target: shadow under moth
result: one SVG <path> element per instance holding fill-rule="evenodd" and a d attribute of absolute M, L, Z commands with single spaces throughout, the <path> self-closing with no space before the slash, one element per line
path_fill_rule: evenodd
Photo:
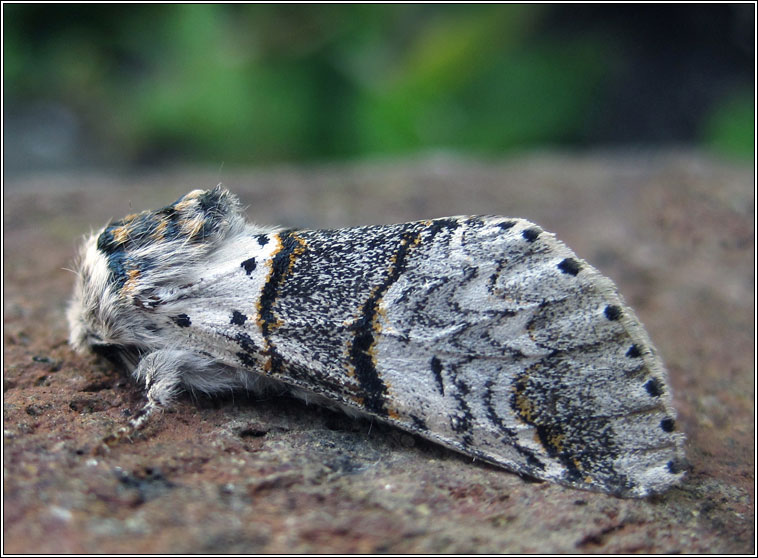
<path fill-rule="evenodd" d="M 683 435 L 677 431 L 665 369 L 641 323 L 623 301 L 614 284 L 543 229 L 523 219 L 488 216 L 452 217 L 399 224 L 324 230 L 290 230 L 245 224 L 236 196 L 221 187 L 192 191 L 165 208 L 126 216 L 87 238 L 78 259 L 74 294 L 68 312 L 71 345 L 81 352 L 91 351 L 125 367 L 147 391 L 147 403 L 130 422 L 130 429 L 141 428 L 155 410 L 169 405 L 180 390 L 210 394 L 231 390 L 264 390 L 275 384 L 302 398 L 376 418 L 463 453 L 531 477 L 627 497 L 641 497 L 666 490 L 684 475 Z"/>

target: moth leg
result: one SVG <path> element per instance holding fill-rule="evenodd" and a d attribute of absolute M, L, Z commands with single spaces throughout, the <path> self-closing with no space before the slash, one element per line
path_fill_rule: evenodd
<path fill-rule="evenodd" d="M 126 440 L 130 440 L 133 435 L 147 424 L 151 415 L 156 411 L 169 407 L 182 387 L 183 376 L 187 370 L 188 360 L 188 355 L 195 356 L 187 351 L 169 350 L 157 350 L 142 357 L 138 365 L 132 373 L 139 383 L 144 382 L 147 400 L 145 404 L 126 425 L 121 427 L 116 431 L 106 436 L 103 440 L 106 447 Z"/>
<path fill-rule="evenodd" d="M 108 446 L 128 439 L 147 424 L 154 413 L 170 406 L 180 391 L 185 390 L 193 394 L 199 392 L 209 395 L 221 392 L 242 389 L 256 389 L 261 382 L 249 372 L 218 363 L 215 359 L 185 350 L 161 349 L 144 355 L 132 373 L 136 380 L 145 385 L 147 402 L 126 425 L 104 439 L 104 444 Z"/>
<path fill-rule="evenodd" d="M 135 431 L 142 428 L 147 424 L 149 416 L 157 410 L 169 407 L 181 389 L 186 351 L 166 350 L 158 350 L 143 356 L 133 374 L 138 381 L 144 381 L 146 392 L 147 402 L 130 421 L 130 425 Z"/>

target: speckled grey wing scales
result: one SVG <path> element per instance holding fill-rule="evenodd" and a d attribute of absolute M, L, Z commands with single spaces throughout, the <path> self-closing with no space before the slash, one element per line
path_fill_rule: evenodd
<path fill-rule="evenodd" d="M 532 476 L 628 495 L 642 495 L 665 488 L 679 477 L 679 437 L 674 432 L 674 412 L 669 403 L 664 370 L 636 317 L 622 302 L 612 283 L 543 230 L 524 220 L 482 217 L 446 219 L 400 225 L 297 233 L 299 251 L 281 277 L 272 306 L 267 350 L 275 362 L 273 371 L 308 389 L 318 386 L 331 399 L 350 405 L 458 450 Z"/>
<path fill-rule="evenodd" d="M 69 318 L 72 344 L 77 350 L 101 353 L 124 365 L 147 389 L 148 404 L 131 423 L 138 428 L 153 410 L 169 404 L 178 389 L 211 393 L 232 389 L 257 389 L 263 385 L 285 385 L 300 397 L 371 415 L 464 453 L 540 479 L 627 496 L 641 496 L 665 490 L 683 476 L 683 436 L 677 432 L 665 370 L 641 324 L 619 296 L 613 284 L 548 233 L 525 220 L 500 217 L 457 217 L 401 224 L 312 231 L 289 231 L 245 225 L 235 197 L 222 188 L 191 192 L 163 209 L 128 216 L 90 237 L 83 246 Z"/>

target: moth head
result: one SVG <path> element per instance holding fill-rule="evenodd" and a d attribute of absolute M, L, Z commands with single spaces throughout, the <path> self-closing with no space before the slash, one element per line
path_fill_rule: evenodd
<path fill-rule="evenodd" d="M 131 368 L 137 364 L 139 351 L 129 343 L 129 337 L 119 324 L 120 304 L 114 288 L 106 257 L 97 248 L 98 233 L 88 237 L 82 245 L 75 270 L 76 276 L 73 295 L 68 307 L 67 316 L 69 324 L 69 342 L 76 351 L 83 354 L 90 352 L 106 358 L 118 366 Z"/>
<path fill-rule="evenodd" d="M 136 365 L 140 353 L 154 349 L 155 334 L 151 329 L 151 317 L 144 309 L 150 307 L 155 314 L 155 291 L 185 284 L 193 262 L 201 261 L 229 234 L 244 227 L 236 197 L 218 185 L 212 190 L 194 190 L 164 208 L 133 214 L 113 222 L 85 239 L 77 259 L 74 292 L 68 311 L 71 344 L 78 352 L 95 352 L 128 367 Z"/>

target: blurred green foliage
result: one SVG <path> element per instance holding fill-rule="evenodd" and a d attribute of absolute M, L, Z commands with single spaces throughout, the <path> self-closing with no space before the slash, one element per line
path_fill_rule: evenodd
<path fill-rule="evenodd" d="M 742 91 L 728 98 L 718 106 L 706 123 L 705 140 L 710 147 L 716 151 L 725 155 L 747 160 L 753 158 L 755 152 L 754 148 L 755 126 L 755 97 L 753 91 Z"/>
<path fill-rule="evenodd" d="M 4 5 L 4 69 L 6 106 L 21 106 L 32 101 L 60 103 L 77 114 L 92 141 L 111 161 L 150 162 L 174 158 L 233 163 L 405 153 L 425 149 L 452 149 L 494 154 L 540 146 L 581 144 L 605 84 L 618 70 L 618 44 L 610 34 L 580 34 L 540 33 L 549 5 L 266 5 L 212 4 Z M 732 154 L 752 153 L 752 105 L 748 98 L 733 100 L 713 113 L 702 141 Z"/>

